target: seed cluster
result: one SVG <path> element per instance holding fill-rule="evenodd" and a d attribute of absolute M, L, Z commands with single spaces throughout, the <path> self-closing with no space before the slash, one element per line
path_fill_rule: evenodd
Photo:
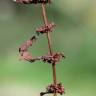
<path fill-rule="evenodd" d="M 64 55 L 64 53 L 56 53 L 51 56 L 49 55 L 42 56 L 42 58 L 40 58 L 44 61 L 42 62 L 45 62 L 53 64 L 59 62 L 62 58 L 66 57 Z"/>
<path fill-rule="evenodd" d="M 57 85 L 52 84 L 50 85 L 46 88 L 46 92 L 41 92 L 40 95 L 42 96 L 46 94 L 51 94 L 55 92 L 60 94 L 61 95 L 65 93 L 65 90 L 63 86 L 62 87 L 62 83 L 58 83 Z"/>
<path fill-rule="evenodd" d="M 38 34 L 43 34 L 48 32 L 52 32 L 53 28 L 56 26 L 53 22 L 49 24 L 47 25 L 49 26 L 41 26 L 40 28 L 36 29 L 37 34 L 40 35 Z"/>
<path fill-rule="evenodd" d="M 43 3 L 47 4 L 45 3 L 51 3 L 51 0 L 13 0 L 17 3 L 22 4 L 34 4 Z"/>

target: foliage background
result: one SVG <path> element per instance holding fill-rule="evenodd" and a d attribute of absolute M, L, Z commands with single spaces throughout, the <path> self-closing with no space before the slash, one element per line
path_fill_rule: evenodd
<path fill-rule="evenodd" d="M 52 5 L 47 5 L 47 12 L 50 23 L 52 21 L 56 23 L 57 26 L 52 34 L 53 48 L 56 51 L 60 51 L 58 52 L 64 51 L 65 54 L 67 58 L 59 63 L 58 65 L 57 63 L 57 73 L 58 81 L 62 81 L 63 85 L 64 84 L 66 93 L 65 96 L 96 96 L 96 1 L 94 0 L 52 0 L 54 1 Z M 39 96 L 39 92 L 44 90 L 45 88 L 48 84 L 52 83 L 52 70 L 51 66 L 47 64 L 43 64 L 42 62 L 38 62 L 31 64 L 27 62 L 23 61 L 19 61 L 19 58 L 18 47 L 35 33 L 35 29 L 43 24 L 42 19 L 41 10 L 41 6 L 39 5 L 18 5 L 13 2 L 10 0 L 0 0 L 0 96 Z M 45 54 L 47 53 L 47 42 L 46 37 L 42 36 L 41 37 L 40 39 L 30 50 L 34 56 Z"/>

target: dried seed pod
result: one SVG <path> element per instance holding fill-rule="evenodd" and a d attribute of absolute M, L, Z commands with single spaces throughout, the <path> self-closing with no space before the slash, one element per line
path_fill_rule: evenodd
<path fill-rule="evenodd" d="M 44 4 L 48 3 L 51 3 L 51 0 L 13 0 L 14 2 L 22 4 L 33 4 L 42 3 L 46 3 Z"/>
<path fill-rule="evenodd" d="M 31 45 L 32 47 L 32 45 L 35 39 L 35 42 L 37 40 L 36 36 L 34 36 L 32 37 L 28 40 L 22 45 L 19 47 L 19 51 L 21 58 L 20 56 L 20 60 L 23 60 L 21 59 L 26 60 L 30 62 L 34 62 L 36 60 L 34 59 L 33 59 L 31 54 L 28 52 L 28 49 Z"/>
<path fill-rule="evenodd" d="M 62 87 L 62 83 L 57 83 L 59 84 L 54 85 L 56 84 L 51 84 L 46 88 L 46 92 L 42 92 L 41 91 L 40 96 L 42 96 L 46 94 L 54 93 L 55 92 L 61 94 L 59 95 L 63 95 L 65 92 L 65 90 L 63 86 Z"/>
<path fill-rule="evenodd" d="M 52 55 L 46 55 L 41 57 L 41 59 L 44 63 L 45 62 L 53 64 L 59 62 L 62 58 L 66 57 L 64 55 L 64 53 L 56 53 L 51 56 Z"/>
<path fill-rule="evenodd" d="M 55 53 L 54 55 L 53 53 L 53 58 L 52 59 L 54 63 L 59 62 L 62 58 L 66 57 L 64 55 L 64 53 Z"/>
<path fill-rule="evenodd" d="M 50 23 L 47 27 L 48 27 L 48 30 L 49 28 L 51 32 L 52 30 L 55 26 L 56 26 L 54 22 Z"/>
<path fill-rule="evenodd" d="M 63 83 L 58 83 L 57 86 L 57 93 L 61 94 L 61 95 L 65 93 L 65 90 L 62 84 Z"/>
<path fill-rule="evenodd" d="M 36 29 L 36 32 L 39 36 L 39 34 L 43 34 L 48 32 L 52 32 L 52 29 L 56 26 L 53 22 L 49 24 L 47 25 L 49 26 L 41 26 L 40 28 Z"/>
<path fill-rule="evenodd" d="M 19 47 L 19 53 L 25 52 L 29 50 L 28 49 L 31 45 L 32 47 L 32 45 L 35 39 L 35 42 L 37 38 L 35 37 L 37 36 L 34 36 L 28 40 L 22 45 Z"/>
<path fill-rule="evenodd" d="M 45 92 L 54 93 L 55 92 L 61 94 L 61 96 L 64 92 L 64 88 L 61 83 L 56 84 L 58 85 L 53 84 L 49 85 L 46 89 L 48 90 Z"/>
<path fill-rule="evenodd" d="M 45 62 L 52 63 L 52 59 L 51 61 L 52 56 L 50 55 L 44 55 L 46 56 L 42 56 L 41 59 L 44 63 Z"/>

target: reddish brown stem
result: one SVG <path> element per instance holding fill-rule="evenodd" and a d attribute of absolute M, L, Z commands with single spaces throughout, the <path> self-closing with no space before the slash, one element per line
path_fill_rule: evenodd
<path fill-rule="evenodd" d="M 42 3 L 42 13 L 45 26 L 48 26 L 48 21 L 45 8 L 45 4 Z M 52 55 L 52 45 L 51 41 L 50 32 L 47 32 L 48 45 L 49 49 L 50 55 Z M 56 77 L 56 64 L 52 64 L 53 74 L 53 79 L 55 86 L 57 84 Z M 54 92 L 54 96 L 56 96 L 56 92 Z"/>
<path fill-rule="evenodd" d="M 57 84 L 56 75 L 56 64 L 52 64 L 53 74 L 53 78 L 55 86 Z M 54 92 L 54 96 L 57 96 L 56 92 Z"/>
<path fill-rule="evenodd" d="M 48 21 L 45 8 L 45 4 L 42 4 L 42 13 L 45 26 L 48 26 Z M 50 33 L 48 31 L 47 34 L 48 44 L 50 55 L 52 55 L 52 50 L 51 46 L 52 46 L 51 42 Z"/>

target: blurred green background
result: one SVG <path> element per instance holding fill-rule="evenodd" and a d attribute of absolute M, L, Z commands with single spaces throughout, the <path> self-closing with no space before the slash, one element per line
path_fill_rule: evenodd
<path fill-rule="evenodd" d="M 61 81 L 64 85 L 66 94 L 63 96 L 96 96 L 96 0 L 53 0 L 53 4 L 51 5 L 47 5 L 47 14 L 50 22 L 55 22 L 57 26 L 52 34 L 52 36 L 53 48 L 55 52 L 60 52 L 64 51 L 65 54 L 67 58 L 66 59 L 61 61 L 57 66 L 57 75 L 58 81 Z M 19 46 L 25 42 L 28 39 L 35 33 L 36 28 L 40 27 L 43 24 L 41 12 L 41 6 L 39 5 L 19 5 L 15 3 L 10 0 L 0 0 L 0 96 L 39 96 L 40 92 L 45 90 L 45 88 L 48 84 L 52 83 L 52 69 L 50 64 L 40 62 L 36 62 L 31 64 L 25 61 L 19 61 L 19 55 L 18 50 Z M 36 43 L 30 50 L 32 52 L 33 56 L 39 56 L 43 54 L 47 54 L 48 49 L 47 48 L 47 40 L 45 36 L 41 36 L 39 40 Z"/>

